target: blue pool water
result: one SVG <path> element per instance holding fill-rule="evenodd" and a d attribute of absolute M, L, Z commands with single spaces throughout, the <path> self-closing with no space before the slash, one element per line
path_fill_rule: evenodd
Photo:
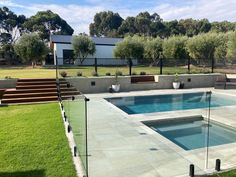
<path fill-rule="evenodd" d="M 206 138 L 207 128 L 208 130 L 207 122 L 203 120 L 197 120 L 193 121 L 185 120 L 180 122 L 156 123 L 147 123 L 146 125 L 153 129 L 157 132 L 163 136 L 167 138 L 179 146 L 186 150 L 191 150 L 206 147 Z M 209 130 L 209 146 L 214 146 L 231 143 L 236 142 L 236 132 L 233 130 L 218 124 L 214 123 L 210 123 Z"/>
<path fill-rule="evenodd" d="M 142 96 L 128 97 L 122 97 L 110 98 L 106 98 L 106 100 L 110 102 L 125 112 L 129 114 L 137 114 L 146 113 L 161 112 L 179 110 L 185 110 L 192 109 L 205 108 L 209 107 L 209 96 L 202 92 L 201 92 L 196 93 L 175 94 L 163 95 Z M 228 97 L 216 94 L 212 94 L 211 99 L 211 107 L 227 106 L 236 105 L 236 100 Z"/>

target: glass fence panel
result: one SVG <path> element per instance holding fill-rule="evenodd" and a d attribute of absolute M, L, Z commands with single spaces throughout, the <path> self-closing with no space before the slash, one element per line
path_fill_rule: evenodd
<path fill-rule="evenodd" d="M 166 95 L 143 96 L 106 98 L 105 101 L 101 98 L 92 99 L 89 103 L 89 113 L 89 139 L 89 170 L 90 176 L 132 176 L 187 176 L 190 172 L 190 165 L 194 165 L 194 174 L 199 175 L 204 174 L 206 165 L 206 155 L 209 109 L 209 93 L 204 92 L 181 93 Z M 106 166 L 106 168 L 98 168 L 98 166 Z"/>
<path fill-rule="evenodd" d="M 236 118 L 235 120 L 236 114 L 235 112 L 236 108 L 236 97 L 230 94 L 230 91 L 228 94 L 222 93 L 212 93 L 211 104 L 210 122 L 209 137 L 209 144 L 208 169 L 214 171 L 220 170 L 221 169 L 226 170 L 236 166 L 236 126 Z M 221 167 L 219 167 L 219 162 L 220 160 Z M 220 106 L 216 106 L 217 103 Z"/>
<path fill-rule="evenodd" d="M 85 171 L 87 171 L 87 164 L 88 166 L 87 159 L 87 127 L 86 102 L 84 97 L 82 96 L 75 96 L 68 102 L 69 106 L 69 112 L 68 121 L 72 129 L 73 134 L 74 138 L 79 154 L 80 157 L 84 167 Z"/>

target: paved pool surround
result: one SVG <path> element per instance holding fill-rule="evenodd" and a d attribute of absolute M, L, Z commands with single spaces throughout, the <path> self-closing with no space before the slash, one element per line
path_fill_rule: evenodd
<path fill-rule="evenodd" d="M 236 167 L 236 143 L 229 144 L 211 147 L 209 148 L 208 169 L 205 170 L 206 148 L 202 148 L 189 151 L 183 149 L 145 125 L 141 122 L 149 120 L 177 119 L 185 117 L 187 119 L 188 117 L 199 116 L 207 117 L 208 113 L 206 109 L 187 110 L 131 115 L 130 116 L 102 98 L 111 97 L 133 96 L 166 94 L 171 94 L 191 92 L 207 91 L 211 90 L 219 94 L 224 94 L 236 99 L 236 90 L 215 90 L 210 88 L 175 90 L 171 89 L 159 90 L 141 91 L 125 92 L 112 94 L 108 93 L 94 94 L 86 94 L 86 97 L 90 98 L 88 105 L 88 142 L 89 164 L 89 177 L 102 177 L 106 176 L 113 177 L 164 177 L 189 176 L 189 164 L 195 164 L 195 174 L 200 175 L 205 173 L 214 172 L 215 162 L 217 158 L 221 159 L 222 166 L 222 170 Z M 236 114 L 235 112 L 236 106 L 226 106 L 228 107 L 213 108 L 211 111 L 211 120 L 222 123 L 226 126 L 236 128 Z"/>
<path fill-rule="evenodd" d="M 155 82 L 133 83 L 131 83 L 131 77 L 129 76 L 120 76 L 119 75 L 118 80 L 121 86 L 121 92 L 134 91 L 146 90 L 165 89 L 170 89 L 172 88 L 172 84 L 176 76 L 172 75 L 155 75 Z M 114 76 L 106 76 L 102 77 L 69 77 L 65 79 L 68 81 L 79 90 L 84 93 L 97 93 L 108 92 L 108 88 L 113 84 L 114 84 L 115 80 Z M 216 79 L 220 74 L 214 73 L 212 74 L 185 74 L 179 75 L 179 80 L 184 82 L 184 87 L 187 88 L 198 88 L 213 87 Z"/>

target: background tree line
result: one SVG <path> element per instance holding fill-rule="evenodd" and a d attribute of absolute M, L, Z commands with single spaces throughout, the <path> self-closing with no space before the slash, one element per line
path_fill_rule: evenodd
<path fill-rule="evenodd" d="M 158 36 L 161 38 L 169 37 L 175 35 L 184 35 L 190 37 L 197 35 L 201 33 L 216 32 L 226 32 L 235 30 L 236 24 L 235 22 L 230 22 L 226 21 L 220 22 L 211 22 L 207 19 L 194 20 L 193 18 L 185 19 L 168 21 L 164 21 L 157 13 L 151 14 L 147 12 L 143 12 L 139 13 L 135 18 L 131 16 L 124 19 L 117 13 L 113 13 L 112 11 L 104 11 L 96 14 L 94 17 L 93 23 L 91 23 L 89 27 L 90 31 L 90 35 L 95 36 L 119 37 L 123 37 L 129 35 L 135 35 L 133 34 L 149 36 L 155 37 Z"/>

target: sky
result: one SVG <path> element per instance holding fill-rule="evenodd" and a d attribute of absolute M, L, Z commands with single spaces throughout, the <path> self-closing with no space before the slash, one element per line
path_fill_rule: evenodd
<path fill-rule="evenodd" d="M 163 20 L 167 21 L 177 19 L 177 20 L 181 19 L 190 18 L 199 19 L 206 18 L 212 21 L 236 21 L 236 0 L 0 0 L 0 7 L 7 6 L 11 10 L 17 14 L 23 14 L 28 17 L 35 15 L 37 11 L 50 10 L 60 15 L 75 30 L 74 34 L 83 33 L 81 32 L 89 33 L 89 24 L 93 22 L 93 17 L 97 12 L 110 10 L 114 12 L 118 12 L 122 18 L 126 18 L 128 16 L 136 16 L 140 12 L 147 11 L 151 14 L 155 12 L 159 14 Z"/>

